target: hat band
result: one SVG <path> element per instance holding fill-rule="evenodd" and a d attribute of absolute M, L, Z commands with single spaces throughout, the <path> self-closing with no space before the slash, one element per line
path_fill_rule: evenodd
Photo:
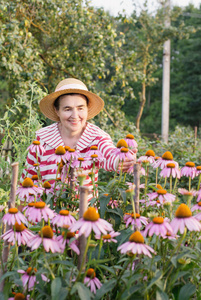
<path fill-rule="evenodd" d="M 77 84 L 67 84 L 69 85 L 64 85 L 54 91 L 56 92 L 61 90 L 72 89 L 78 89 L 88 91 L 88 90 L 85 86 Z"/>

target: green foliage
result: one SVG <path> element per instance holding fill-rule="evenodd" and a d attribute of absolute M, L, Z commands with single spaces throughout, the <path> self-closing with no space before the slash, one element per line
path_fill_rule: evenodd
<path fill-rule="evenodd" d="M 174 7 L 172 11 L 172 25 L 179 28 L 182 26 L 183 29 L 180 36 L 176 36 L 171 39 L 171 56 L 170 97 L 170 130 L 172 131 L 179 124 L 182 126 L 197 126 L 199 129 L 200 121 L 200 68 L 200 50 L 199 46 L 200 42 L 201 24 L 200 14 L 201 8 L 196 8 L 190 5 L 181 10 L 179 7 Z M 159 52 L 156 58 L 157 70 L 153 75 L 159 79 L 154 86 L 151 86 L 147 92 L 148 103 L 145 108 L 141 128 L 142 132 L 156 133 L 160 134 L 161 130 L 161 108 L 162 86 L 162 52 Z M 124 110 L 128 115 L 132 108 L 133 109 L 129 103 Z M 129 120 L 132 119 L 130 115 Z"/>
<path fill-rule="evenodd" d="M 41 124 L 37 112 L 34 110 L 33 105 L 34 103 L 38 103 L 38 99 L 40 99 L 43 93 L 40 88 L 38 88 L 36 84 L 32 84 L 29 91 L 21 98 L 18 99 L 18 102 L 15 98 L 11 107 L 7 107 L 7 109 L 4 115 L 0 120 L 0 132 L 4 135 L 0 145 L 1 159 L 0 165 L 3 173 L 0 179 L 0 187 L 6 190 L 10 189 L 11 169 L 11 163 L 14 161 L 19 162 L 19 174 L 21 175 L 23 169 L 28 146 L 30 145 L 35 138 L 35 131 L 41 128 Z M 4 148 L 10 140 L 11 141 L 12 147 L 12 152 L 7 161 L 2 155 L 4 152 Z M 23 116 L 19 123 L 19 114 L 23 111 Z"/>
<path fill-rule="evenodd" d="M 173 9 L 171 18 L 174 21 L 169 29 L 164 27 L 164 15 L 160 9 L 156 15 L 152 15 L 147 11 L 146 4 L 138 17 L 134 10 L 130 18 L 120 14 L 117 18 L 111 16 L 102 9 L 94 9 L 87 0 L 84 6 L 81 0 L 51 1 L 47 0 L 39 1 L 20 1 L 15 0 L 10 3 L 3 0 L 0 5 L 0 25 L 2 29 L 0 37 L 0 88 L 5 102 L 11 107 L 13 99 L 24 97 L 31 83 L 35 82 L 45 93 L 54 91 L 56 84 L 65 77 L 75 77 L 84 81 L 90 90 L 100 95 L 105 101 L 105 109 L 96 119 L 96 123 L 101 126 L 109 126 L 114 129 L 119 128 L 128 116 L 130 121 L 134 123 L 138 111 L 142 110 L 147 97 L 145 90 L 148 86 L 150 91 L 160 77 L 157 72 L 160 68 L 161 63 L 160 59 L 163 42 L 168 38 L 173 38 L 177 40 L 188 37 L 192 24 L 182 22 L 181 9 Z M 141 128 L 160 131 L 158 124 L 150 126 L 151 121 L 149 117 Z M 152 111 L 146 110 L 145 117 L 150 115 Z M 157 100 L 161 102 L 161 93 Z M 123 105 L 126 116 L 122 111 Z M 21 112 L 20 119 L 25 111 Z M 189 95 L 187 102 L 191 99 Z"/>

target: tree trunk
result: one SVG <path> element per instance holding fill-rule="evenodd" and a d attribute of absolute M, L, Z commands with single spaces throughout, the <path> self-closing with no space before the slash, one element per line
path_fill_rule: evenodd
<path fill-rule="evenodd" d="M 144 79 L 142 83 L 142 90 L 141 101 L 140 106 L 136 120 L 136 127 L 140 132 L 140 122 L 143 111 L 146 101 L 146 80 L 145 82 L 146 78 L 146 65 L 144 65 L 144 71 L 143 69 Z"/>

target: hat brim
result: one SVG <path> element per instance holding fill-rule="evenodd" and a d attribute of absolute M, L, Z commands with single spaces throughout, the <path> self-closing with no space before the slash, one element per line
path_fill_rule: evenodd
<path fill-rule="evenodd" d="M 55 111 L 54 105 L 54 101 L 60 96 L 66 94 L 70 94 L 72 93 L 84 95 L 88 98 L 88 115 L 87 120 L 91 119 L 92 118 L 98 114 L 102 110 L 104 106 L 104 102 L 100 97 L 95 94 L 91 92 L 80 89 L 67 89 L 65 90 L 61 90 L 50 94 L 45 97 L 40 101 L 39 106 L 42 113 L 48 118 L 54 121 L 58 121 L 60 120 L 58 116 Z"/>

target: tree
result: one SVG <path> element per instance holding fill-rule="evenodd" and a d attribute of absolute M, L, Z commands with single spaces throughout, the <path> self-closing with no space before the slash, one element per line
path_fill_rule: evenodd
<path fill-rule="evenodd" d="M 96 10 L 87 3 L 84 7 L 82 0 L 59 0 L 55 1 L 45 0 L 41 1 L 37 0 L 19 1 L 15 0 L 11 2 L 2 1 L 0 8 L 0 17 L 2 30 L 2 34 L 0 38 L 1 62 L 0 66 L 1 74 L 1 81 L 7 82 L 7 90 L 9 99 L 25 94 L 29 88 L 29 84 L 36 81 L 41 90 L 48 92 L 52 92 L 57 84 L 62 78 L 69 77 L 79 78 L 85 82 L 90 90 L 98 93 L 104 97 L 105 93 L 100 91 L 105 86 L 105 79 L 110 73 L 110 69 L 114 68 L 116 73 L 115 65 L 116 63 L 114 57 L 119 48 L 120 37 L 117 42 L 115 39 L 117 35 L 113 18 L 102 9 Z M 106 85 L 106 95 L 110 92 L 116 83 L 110 80 Z M 112 120 L 109 112 L 104 114 Z"/>
<path fill-rule="evenodd" d="M 188 26 L 192 26 L 192 32 L 189 36 L 189 38 L 184 40 L 174 39 L 173 42 L 174 52 L 174 56 L 172 62 L 172 80 L 171 84 L 172 94 L 171 98 L 172 102 L 172 118 L 175 119 L 183 125 L 200 126 L 201 102 L 201 90 L 200 92 L 201 78 L 200 74 L 201 66 L 200 52 L 201 34 L 201 5 L 199 9 L 197 9 L 192 5 L 190 5 L 184 9 L 183 12 L 178 21 L 183 22 Z"/>
<path fill-rule="evenodd" d="M 158 61 L 158 57 L 161 53 L 164 41 L 170 38 L 186 36 L 186 32 L 188 32 L 183 23 L 178 27 L 173 25 L 168 28 L 165 27 L 164 22 L 164 16 L 163 11 L 159 9 L 155 15 L 151 15 L 146 9 L 141 11 L 139 18 L 133 13 L 130 19 L 129 25 L 125 26 L 124 25 L 126 34 L 125 38 L 127 42 L 125 45 L 127 52 L 131 51 L 135 54 L 131 62 L 135 71 L 135 77 L 130 77 L 129 85 L 139 94 L 140 103 L 138 106 L 138 110 L 136 120 L 136 127 L 140 130 L 140 122 L 146 101 L 146 93 L 147 87 L 150 89 L 155 85 L 158 79 L 156 71 L 160 68 L 162 61 Z M 132 113 L 129 113 L 133 100 L 126 99 L 125 112 L 129 115 Z M 172 18 L 178 17 L 180 11 L 176 11 L 172 16 Z M 132 101 L 130 106 L 128 101 Z M 127 104 L 129 108 L 126 109 Z M 132 112 L 137 110 L 132 110 Z"/>

